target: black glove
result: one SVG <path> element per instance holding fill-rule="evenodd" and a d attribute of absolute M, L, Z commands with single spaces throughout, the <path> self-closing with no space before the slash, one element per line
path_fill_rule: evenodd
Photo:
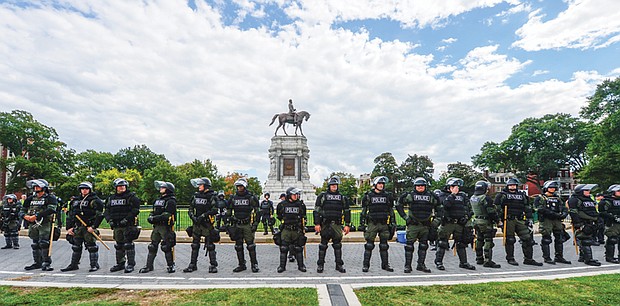
<path fill-rule="evenodd" d="M 147 222 L 151 223 L 149 224 L 154 224 L 155 220 L 154 221 L 155 217 L 151 215 L 149 215 L 147 219 Z"/>
<path fill-rule="evenodd" d="M 205 220 L 205 218 L 204 214 L 201 214 L 201 215 L 197 217 L 195 222 L 198 224 L 202 224 Z"/>
<path fill-rule="evenodd" d="M 118 226 L 121 227 L 126 227 L 128 224 L 129 223 L 127 219 L 123 219 L 119 222 Z"/>
<path fill-rule="evenodd" d="M 467 217 L 462 217 L 458 219 L 457 223 L 460 225 L 466 225 L 469 220 Z"/>

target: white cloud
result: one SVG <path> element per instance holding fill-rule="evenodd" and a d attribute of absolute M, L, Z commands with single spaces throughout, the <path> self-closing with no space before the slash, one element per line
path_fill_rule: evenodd
<path fill-rule="evenodd" d="M 576 72 L 572 81 L 564 82 L 555 80 L 510 87 L 505 82 L 532 62 L 500 54 L 497 45 L 483 46 L 471 50 L 456 64 L 434 64 L 434 55 L 416 53 L 416 43 L 371 39 L 365 30 L 355 33 L 342 29 L 331 29 L 330 24 L 334 19 L 365 18 L 371 7 L 383 8 L 383 2 L 353 3 L 350 8 L 337 1 L 290 4 L 286 11 L 302 19 L 273 30 L 263 28 L 242 30 L 235 26 L 224 26 L 219 10 L 199 1 L 195 11 L 178 2 L 168 1 L 156 2 L 110 1 L 85 4 L 77 0 L 72 4 L 95 18 L 88 18 L 77 12 L 45 7 L 17 8 L 5 3 L 0 7 L 0 110 L 23 109 L 29 111 L 40 121 L 57 129 L 62 140 L 79 151 L 90 149 L 113 152 L 125 147 L 143 143 L 178 164 L 197 159 L 211 158 L 222 173 L 240 169 L 255 169 L 262 180 L 266 179 L 269 166 L 267 152 L 275 127 L 268 125 L 273 114 L 287 110 L 287 100 L 292 98 L 298 110 L 308 110 L 313 116 L 303 127 L 310 147 L 311 181 L 318 186 L 331 171 L 344 171 L 358 175 L 372 170 L 374 157 L 384 152 L 392 152 L 400 163 L 410 154 L 428 154 L 438 166 L 457 161 L 468 162 L 486 140 L 502 140 L 509 132 L 510 127 L 527 117 L 541 115 L 555 110 L 576 113 L 602 76 L 595 72 Z M 415 9 L 382 10 L 396 16 L 409 12 L 408 23 L 429 24 L 445 16 L 499 1 L 451 5 L 441 2 L 431 9 L 426 3 Z"/>
<path fill-rule="evenodd" d="M 615 0 L 575 0 L 568 2 L 568 8 L 555 18 L 544 21 L 545 15 L 540 9 L 530 13 L 529 21 L 515 32 L 521 38 L 512 45 L 528 51 L 535 51 L 549 49 L 568 48 L 585 49 L 606 47 L 620 40 L 620 2 Z"/>
<path fill-rule="evenodd" d="M 447 44 L 451 44 L 457 41 L 458 39 L 451 37 L 450 38 L 444 39 L 443 39 L 440 41 Z"/>
<path fill-rule="evenodd" d="M 533 72 L 532 76 L 537 76 L 547 74 L 550 72 L 547 70 L 537 70 Z"/>

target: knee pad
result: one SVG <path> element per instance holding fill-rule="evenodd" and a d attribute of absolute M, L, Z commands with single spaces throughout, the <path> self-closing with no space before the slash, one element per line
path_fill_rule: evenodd
<path fill-rule="evenodd" d="M 39 243 L 39 247 L 42 249 L 48 249 L 50 246 L 50 242 L 47 240 L 40 240 Z"/>
<path fill-rule="evenodd" d="M 419 250 L 425 251 L 426 250 L 430 247 L 429 246 L 428 242 L 423 242 L 419 243 Z"/>
<path fill-rule="evenodd" d="M 506 244 L 510 244 L 511 245 L 516 243 L 516 238 L 513 236 L 507 236 L 506 239 Z"/>
<path fill-rule="evenodd" d="M 333 243 L 332 246 L 335 250 L 338 250 L 342 248 L 342 244 L 340 243 Z"/>
<path fill-rule="evenodd" d="M 198 243 L 192 243 L 191 245 L 191 249 L 194 250 L 199 250 L 200 246 L 200 244 Z"/>
<path fill-rule="evenodd" d="M 389 245 L 386 243 L 380 243 L 379 246 L 380 251 L 387 251 L 389 249 Z"/>
<path fill-rule="evenodd" d="M 326 244 L 319 244 L 319 250 L 324 251 L 328 249 L 328 245 Z M 335 248 L 335 245 L 332 246 Z"/>
<path fill-rule="evenodd" d="M 440 240 L 439 242 L 438 240 L 437 246 L 440 248 L 444 249 L 448 249 L 449 247 L 449 242 L 445 240 Z"/>
<path fill-rule="evenodd" d="M 543 245 L 547 245 L 552 243 L 552 237 L 547 235 L 542 237 L 541 242 Z M 558 239 L 556 235 L 556 240 Z"/>
<path fill-rule="evenodd" d="M 99 247 L 95 244 L 96 245 L 91 245 L 87 246 L 87 249 L 89 253 L 94 253 L 98 252 Z"/>
<path fill-rule="evenodd" d="M 124 249 L 123 246 L 123 244 L 118 244 L 118 243 L 114 245 L 114 246 L 117 251 L 120 251 Z"/>
<path fill-rule="evenodd" d="M 237 252 L 242 252 L 243 250 L 243 245 L 236 244 L 235 247 L 234 247 Z"/>
<path fill-rule="evenodd" d="M 249 244 L 251 245 L 247 245 L 247 247 L 246 247 L 249 252 L 252 252 L 256 250 L 256 244 Z"/>
<path fill-rule="evenodd" d="M 74 245 L 76 244 L 72 245 L 71 247 L 74 252 L 81 253 L 82 251 L 82 246 L 80 245 Z"/>
<path fill-rule="evenodd" d="M 135 248 L 135 244 L 132 242 L 127 243 L 123 244 L 123 248 L 127 251 L 130 250 L 134 250 Z"/>
<path fill-rule="evenodd" d="M 405 252 L 413 252 L 414 250 L 414 246 L 410 244 L 407 244 L 404 246 Z"/>
<path fill-rule="evenodd" d="M 372 251 L 375 247 L 374 243 L 367 242 L 364 246 L 366 250 Z"/>
<path fill-rule="evenodd" d="M 214 251 L 216 247 L 215 248 L 215 244 L 207 244 L 206 249 L 207 247 L 207 251 Z"/>
<path fill-rule="evenodd" d="M 616 236 L 612 236 L 614 237 L 609 237 L 608 239 L 608 243 L 614 245 L 614 244 L 618 244 L 619 240 L 620 239 Z"/>
<path fill-rule="evenodd" d="M 289 247 L 285 245 L 281 245 L 280 248 L 280 252 L 283 253 L 288 253 L 289 249 Z"/>
<path fill-rule="evenodd" d="M 157 250 L 158 245 L 152 243 L 147 246 L 148 250 L 150 253 L 154 253 L 158 251 Z"/>
<path fill-rule="evenodd" d="M 162 244 L 160 248 L 161 248 L 161 250 L 165 253 L 170 252 L 172 250 L 172 246 L 171 246 L 168 244 Z"/>
<path fill-rule="evenodd" d="M 31 246 L 32 249 L 35 250 L 39 250 L 40 248 L 39 244 L 37 243 L 32 243 Z"/>

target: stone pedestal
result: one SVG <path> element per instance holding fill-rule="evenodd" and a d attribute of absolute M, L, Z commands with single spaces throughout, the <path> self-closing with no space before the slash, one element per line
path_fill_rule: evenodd
<path fill-rule="evenodd" d="M 278 203 L 278 196 L 283 193 L 290 187 L 295 187 L 303 190 L 301 198 L 308 208 L 313 208 L 316 200 L 315 190 L 309 180 L 310 178 L 308 168 L 309 151 L 306 137 L 302 136 L 275 136 L 271 138 L 271 145 L 268 151 L 270 160 L 270 172 L 264 188 L 264 192 L 269 192 L 274 203 Z"/>

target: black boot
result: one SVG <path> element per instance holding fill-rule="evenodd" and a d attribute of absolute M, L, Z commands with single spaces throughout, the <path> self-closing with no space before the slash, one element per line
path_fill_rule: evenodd
<path fill-rule="evenodd" d="M 542 266 L 544 264 L 533 259 L 533 246 L 527 243 L 528 242 L 523 242 L 522 246 L 522 250 L 525 258 L 524 259 L 523 264 L 528 265 L 538 266 Z"/>
<path fill-rule="evenodd" d="M 326 244 L 320 243 L 319 246 L 318 258 L 317 263 L 317 273 L 323 273 L 326 254 L 327 248 L 328 250 L 328 245 Z"/>
<path fill-rule="evenodd" d="M 146 273 L 150 272 L 154 270 L 154 261 L 157 253 L 155 252 L 149 252 L 147 256 L 147 258 L 146 265 L 138 271 L 140 272 L 138 273 Z"/>
<path fill-rule="evenodd" d="M 15 233 L 11 238 L 13 243 L 13 249 L 19 249 L 20 245 L 19 247 L 19 233 Z"/>
<path fill-rule="evenodd" d="M 238 266 L 232 270 L 234 271 L 232 272 L 239 272 L 244 271 L 247 269 L 246 264 L 246 262 L 244 258 L 244 254 L 243 245 L 235 245 L 235 248 L 238 260 Z"/>
<path fill-rule="evenodd" d="M 61 268 L 60 271 L 63 272 L 78 270 L 79 268 L 78 264 L 80 260 L 82 253 L 83 252 L 79 252 L 73 251 L 72 253 L 71 260 L 70 264 L 66 267 L 65 268 Z"/>
<path fill-rule="evenodd" d="M 459 258 L 460 263 L 459 266 L 461 268 L 469 270 L 474 270 L 477 268 L 467 262 L 467 257 L 466 248 L 464 247 L 457 247 L 457 254 Z"/>
<path fill-rule="evenodd" d="M 250 244 L 252 245 L 248 245 L 247 247 L 249 254 L 251 265 L 251 271 L 254 273 L 256 273 L 260 271 L 258 264 L 256 252 L 256 245 L 254 244 Z"/>
<path fill-rule="evenodd" d="M 550 256 L 550 244 L 542 242 L 541 245 L 541 247 L 543 255 L 544 262 L 550 264 L 555 264 L 555 262 Z"/>
<path fill-rule="evenodd" d="M 208 253 L 209 258 L 210 262 L 210 267 L 209 265 L 208 273 L 217 273 L 218 270 L 217 269 L 218 263 L 216 259 L 216 255 L 215 246 L 213 246 L 213 250 L 209 250 Z"/>
<path fill-rule="evenodd" d="M 418 258 L 416 270 L 421 271 L 426 273 L 430 273 L 431 271 L 430 269 L 425 266 L 425 261 L 427 253 L 428 245 L 423 245 L 418 247 Z"/>
<path fill-rule="evenodd" d="M 445 266 L 443 264 L 443 260 L 445 253 L 446 249 L 439 246 L 436 252 L 436 257 L 434 262 L 438 270 L 445 270 Z"/>
<path fill-rule="evenodd" d="M 362 272 L 368 272 L 369 270 L 371 257 L 372 255 L 372 250 L 365 249 L 363 260 L 363 265 Z"/>
<path fill-rule="evenodd" d="M 288 250 L 289 248 L 285 246 L 280 246 L 280 264 L 277 269 L 277 272 L 280 273 L 284 272 L 286 269 L 287 260 Z"/>
<path fill-rule="evenodd" d="M 298 266 L 298 270 L 302 272 L 306 272 L 307 270 L 305 265 L 304 264 L 303 251 L 303 247 L 296 247 L 296 258 Z"/>
<path fill-rule="evenodd" d="M 505 246 L 506 254 L 506 259 L 508 263 L 508 264 L 516 266 L 520 265 L 516 261 L 514 257 L 514 244 L 508 244 L 508 242 Z"/>
<path fill-rule="evenodd" d="M 590 245 L 584 245 L 583 247 L 582 245 L 582 250 L 584 262 L 585 264 L 593 266 L 599 266 L 602 264 L 597 260 L 593 259 L 592 250 Z"/>
<path fill-rule="evenodd" d="M 615 257 L 615 248 L 616 248 L 615 244 L 610 243 L 610 240 L 612 239 L 608 239 L 606 244 L 605 245 L 605 260 L 608 262 L 616 264 L 620 263 L 620 262 L 617 257 L 616 259 Z"/>
<path fill-rule="evenodd" d="M 53 271 L 54 269 L 55 268 L 51 267 L 52 261 L 51 256 L 47 255 L 49 254 L 49 248 L 45 248 L 44 250 L 42 247 L 41 251 L 42 255 L 42 265 L 41 267 L 42 271 Z"/>
<path fill-rule="evenodd" d="M 388 258 L 388 248 L 389 248 L 388 244 L 381 244 L 379 245 L 380 249 L 381 267 L 381 268 L 386 271 L 391 272 L 395 270 L 390 266 Z"/>
<path fill-rule="evenodd" d="M 484 252 L 483 248 L 484 244 L 484 240 L 477 240 L 476 243 L 475 254 L 476 252 L 476 264 L 480 265 L 484 264 L 485 261 L 484 256 Z"/>
<path fill-rule="evenodd" d="M 134 247 L 132 242 L 132 246 L 131 248 L 126 250 L 127 261 L 127 265 L 125 267 L 124 273 L 130 273 L 134 271 L 134 268 L 136 264 L 135 259 L 135 245 Z"/>
<path fill-rule="evenodd" d="M 172 250 L 170 250 L 164 253 L 164 254 L 167 265 L 167 271 L 168 273 L 172 273 L 176 272 L 176 268 L 173 257 Z"/>
<path fill-rule="evenodd" d="M 404 273 L 411 273 L 412 271 L 412 266 L 411 266 L 413 258 L 414 246 L 410 244 L 406 244 L 404 247 L 405 251 L 405 258 Z"/>
<path fill-rule="evenodd" d="M 335 262 L 336 263 L 335 270 L 339 271 L 341 273 L 346 273 L 346 269 L 344 267 L 344 263 L 342 257 L 342 244 L 340 243 L 335 243 L 331 246 L 334 248 Z"/>
<path fill-rule="evenodd" d="M 115 244 L 115 249 L 116 249 L 115 253 L 116 259 L 116 265 L 110 268 L 110 272 L 115 272 L 120 271 L 125 269 L 125 251 L 122 246 L 122 243 L 121 245 Z"/>
<path fill-rule="evenodd" d="M 198 243 L 192 243 L 191 248 L 192 249 L 190 257 L 190 262 L 187 268 L 183 269 L 183 272 L 188 273 L 190 273 L 197 270 L 197 261 L 199 253 L 200 244 Z"/>
<path fill-rule="evenodd" d="M 100 267 L 98 263 L 98 257 L 99 259 L 98 252 L 89 252 L 89 256 L 90 266 L 89 272 L 94 272 L 100 269 Z"/>
<path fill-rule="evenodd" d="M 487 249 L 489 250 L 484 250 L 485 260 L 484 264 L 483 262 L 483 267 L 494 268 L 501 268 L 501 265 L 496 263 L 492 260 L 492 249 Z"/>
<path fill-rule="evenodd" d="M 0 249 L 12 249 L 13 247 L 12 238 L 7 236 L 5 236 L 6 246 L 5 246 Z"/>

